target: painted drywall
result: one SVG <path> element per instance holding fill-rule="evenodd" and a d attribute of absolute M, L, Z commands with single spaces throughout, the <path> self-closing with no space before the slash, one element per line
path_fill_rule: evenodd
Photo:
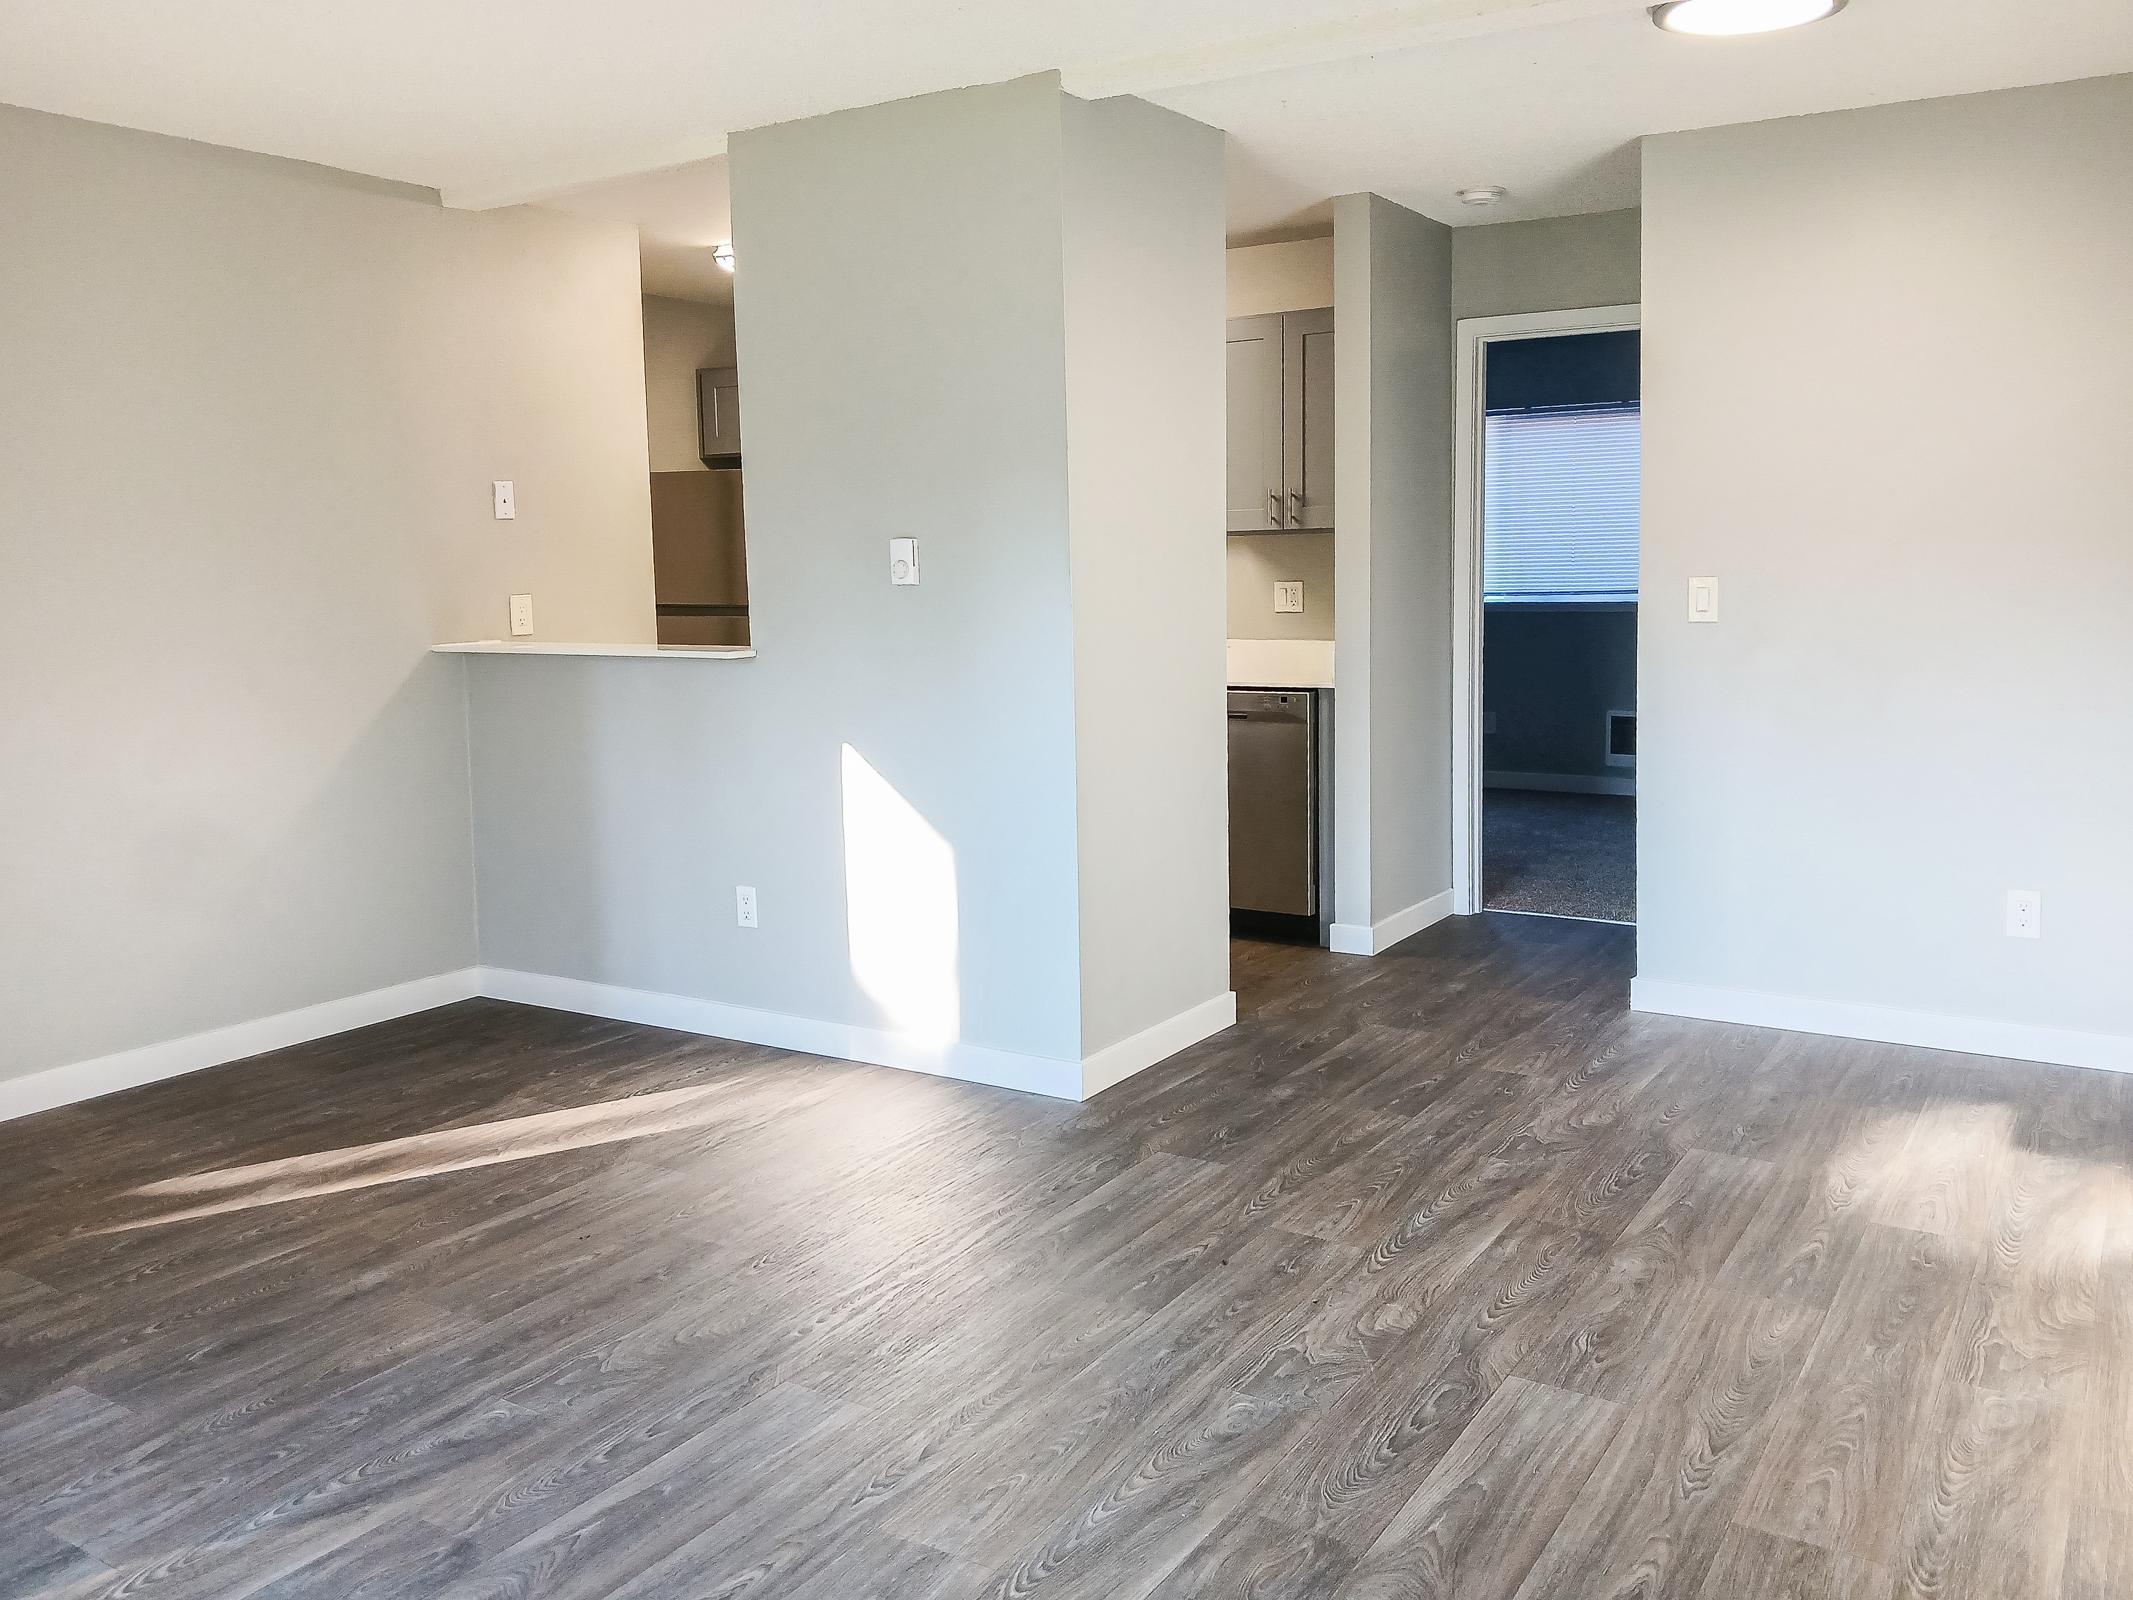
<path fill-rule="evenodd" d="M 1064 251 L 1083 1050 L 1092 1054 L 1229 991 L 1224 602 L 1224 365 L 1223 134 L 1128 96 L 1093 102 L 1064 97 Z"/>
<path fill-rule="evenodd" d="M 1335 637 L 1334 533 L 1324 532 L 1230 535 L 1226 540 L 1228 636 L 1238 639 L 1331 639 Z M 1274 583 L 1295 580 L 1304 583 L 1304 610 L 1300 613 L 1277 613 L 1274 609 Z"/>
<path fill-rule="evenodd" d="M 1556 218 L 1461 227 L 1454 232 L 1451 294 L 1455 317 L 1462 318 L 1636 303 L 1640 294 L 1640 212 L 1630 209 Z"/>
<path fill-rule="evenodd" d="M 1335 200 L 1336 407 L 1336 680 L 1340 687 L 1340 728 L 1336 743 L 1335 921 L 1347 929 L 1366 929 L 1406 915 L 1450 890 L 1450 614 L 1455 333 L 1451 301 L 1452 230 L 1372 194 Z"/>
<path fill-rule="evenodd" d="M 642 299 L 644 394 L 651 472 L 705 470 L 699 452 L 697 373 L 700 368 L 734 366 L 733 310 L 730 303 L 714 304 L 647 294 Z"/>
<path fill-rule="evenodd" d="M 1143 884 L 1149 912 L 1172 934 L 1184 924 L 1160 899 L 1220 872 L 1220 437 L 1218 202 L 1184 193 L 1207 163 L 1205 131 L 1144 108 L 1112 125 L 1104 107 L 1071 110 L 1049 75 L 737 134 L 732 149 L 739 359 L 747 378 L 753 662 L 478 660 L 470 667 L 482 953 L 488 965 L 693 997 L 953 1047 L 1078 1064 L 1147 994 L 1196 982 L 1227 911 L 1218 875 L 1200 885 L 1195 940 L 1171 955 L 1181 974 L 1083 1014 L 1084 892 L 1097 929 L 1114 916 L 1081 841 L 1115 839 L 1123 778 L 1076 771 L 1077 717 L 1147 718 L 1091 745 L 1133 752 L 1155 736 L 1175 742 L 1139 774 L 1153 842 L 1182 857 Z M 1146 675 L 1127 679 L 1088 658 L 1073 615 L 1077 562 L 1098 582 L 1130 556 L 1136 577 L 1092 625 L 1147 635 Z M 1099 414 L 1139 390 L 1184 415 L 1135 417 L 1152 435 L 1105 472 L 1069 458 L 1070 435 L 1100 455 L 1121 424 Z M 920 536 L 920 584 L 890 585 L 887 538 L 906 529 Z M 734 885 L 757 887 L 761 927 L 735 927 Z M 1125 262 L 1113 236 L 1146 222 L 1146 259 Z M 1176 214 L 1157 223 L 1127 191 L 1142 182 Z M 882 253 L 882 238 L 924 237 L 924 253 Z M 1181 720 L 1198 699 L 1208 720 L 1197 734 Z M 1129 481 L 1148 502 L 1120 509 Z"/>
<path fill-rule="evenodd" d="M 0 108 L 0 212 L 10 219 L 0 262 L 0 424 L 0 752 L 0 1078 L 60 1067 L 467 967 L 475 957 L 463 707 L 457 664 L 426 653 L 441 626 L 501 632 L 505 594 L 530 587 L 558 625 L 621 627 L 620 597 L 642 588 L 649 628 L 648 556 L 604 564 L 644 480 L 633 245 L 625 230 L 524 213 L 450 214 L 424 191 L 36 113 Z M 491 521 L 489 479 L 518 480 L 520 520 Z"/>
<path fill-rule="evenodd" d="M 1633 780 L 1634 768 L 1609 765 L 1606 756 L 1607 718 L 1612 711 L 1636 712 L 1637 621 L 1634 608 L 1579 608 L 1490 606 L 1485 619 L 1484 708 L 1492 724 L 1484 736 L 1484 769 L 1489 773 Z"/>
<path fill-rule="evenodd" d="M 1333 304 L 1333 239 L 1329 233 L 1321 237 L 1237 247 L 1225 252 L 1227 316 L 1238 317 L 1286 311 L 1324 308 Z"/>
<path fill-rule="evenodd" d="M 2133 414 L 2133 78 L 2121 77 L 1654 138 L 1644 152 L 1644 492 L 1639 981 L 1858 1006 L 2109 1036 L 2133 1063 L 2133 827 L 2133 626 L 2133 466 L 2124 424 Z M 2002 933 L 2008 888 L 2043 892 L 2043 938 L 2015 941 Z M 1721 621 L 1684 621 L 1688 578 L 1720 577 Z"/>

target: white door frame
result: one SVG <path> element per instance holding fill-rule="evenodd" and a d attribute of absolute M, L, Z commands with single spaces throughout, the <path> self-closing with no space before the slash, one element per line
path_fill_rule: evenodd
<path fill-rule="evenodd" d="M 1452 738 L 1453 912 L 1464 916 L 1481 910 L 1481 841 L 1483 622 L 1481 538 L 1483 477 L 1482 462 L 1487 348 L 1503 341 L 1636 329 L 1641 326 L 1641 304 L 1459 319 L 1455 415 L 1455 525 L 1452 602 Z"/>

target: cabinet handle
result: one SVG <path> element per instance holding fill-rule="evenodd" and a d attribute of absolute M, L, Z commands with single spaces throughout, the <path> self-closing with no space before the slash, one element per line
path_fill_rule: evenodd
<path fill-rule="evenodd" d="M 1292 505 L 1291 520 L 1291 526 L 1301 526 L 1304 500 L 1304 494 L 1300 491 L 1290 491 L 1290 497 Z"/>
<path fill-rule="evenodd" d="M 1270 506 L 1269 517 L 1271 525 L 1277 529 L 1282 526 L 1281 494 L 1279 490 L 1269 489 L 1269 500 Z"/>

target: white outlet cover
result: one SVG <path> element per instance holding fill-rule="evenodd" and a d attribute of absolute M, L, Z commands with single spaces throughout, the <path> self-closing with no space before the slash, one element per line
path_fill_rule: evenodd
<path fill-rule="evenodd" d="M 1274 587 L 1274 610 L 1276 614 L 1301 613 L 1304 609 L 1304 586 L 1302 580 L 1275 582 Z"/>
<path fill-rule="evenodd" d="M 509 597 L 509 625 L 511 634 L 515 637 L 530 636 L 534 631 L 532 595 L 528 594 L 514 594 Z"/>
<path fill-rule="evenodd" d="M 2041 893 L 2035 890 L 2011 889 L 2006 894 L 2006 932 L 2009 937 L 2037 939 L 2041 937 Z"/>
<path fill-rule="evenodd" d="M 756 928 L 759 924 L 756 890 L 754 886 L 741 885 L 736 887 L 736 903 L 737 925 L 743 928 Z"/>
<path fill-rule="evenodd" d="M 515 520 L 515 488 L 512 480 L 492 480 L 493 515 L 496 520 Z"/>

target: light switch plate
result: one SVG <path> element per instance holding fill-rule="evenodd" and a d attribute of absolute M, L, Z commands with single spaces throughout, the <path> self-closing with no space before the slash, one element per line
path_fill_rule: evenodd
<path fill-rule="evenodd" d="M 498 520 L 515 520 L 515 488 L 512 480 L 492 480 L 493 516 Z"/>
<path fill-rule="evenodd" d="M 509 623 L 511 635 L 515 637 L 530 636 L 534 631 L 532 598 L 530 594 L 515 594 L 509 597 Z"/>
<path fill-rule="evenodd" d="M 1274 611 L 1278 614 L 1304 612 L 1304 586 L 1301 580 L 1293 581 L 1279 581 L 1274 584 Z"/>
<path fill-rule="evenodd" d="M 1718 578 L 1714 576 L 1691 577 L 1688 586 L 1688 620 L 1693 623 L 1715 623 L 1719 616 L 1719 595 Z"/>
<path fill-rule="evenodd" d="M 892 585 L 916 585 L 920 581 L 919 570 L 918 541 L 914 538 L 900 537 L 890 539 L 890 572 Z"/>

